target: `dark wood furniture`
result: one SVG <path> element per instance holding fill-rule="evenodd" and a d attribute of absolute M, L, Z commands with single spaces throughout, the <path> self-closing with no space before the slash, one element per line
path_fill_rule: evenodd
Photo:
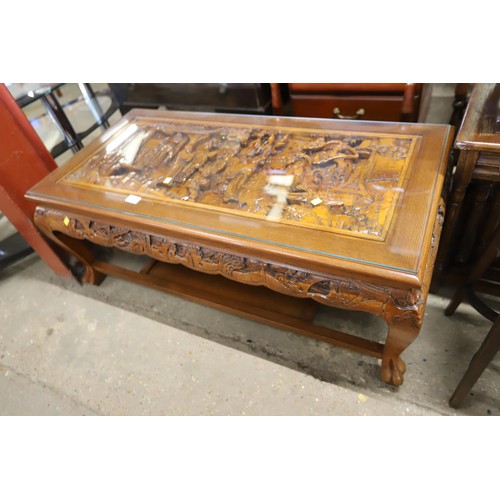
<path fill-rule="evenodd" d="M 272 114 L 271 93 L 270 84 L 254 83 L 125 83 L 121 84 L 109 84 L 117 99 L 120 103 L 120 109 L 123 115 L 134 108 L 142 108 L 155 109 L 162 107 L 173 110 L 254 114 Z"/>
<path fill-rule="evenodd" d="M 383 123 L 133 110 L 106 133 L 30 190 L 27 197 L 38 205 L 35 216 L 38 227 L 49 238 L 74 255 L 84 265 L 83 280 L 97 285 L 108 273 L 197 300 L 207 304 L 381 359 L 381 379 L 399 386 L 406 368 L 400 356 L 420 332 L 443 217 L 442 188 L 451 140 L 450 127 L 442 125 Z M 335 307 L 368 312 L 384 318 L 390 328 L 384 344 L 313 324 L 314 303 L 308 299 Z M 152 261 L 138 274 L 97 257 L 88 242 L 150 257 Z"/>
<path fill-rule="evenodd" d="M 387 83 L 288 83 L 292 115 L 296 116 L 326 118 L 371 120 L 390 121 L 417 121 L 422 89 L 422 84 Z"/>
<path fill-rule="evenodd" d="M 481 346 L 473 357 L 468 368 L 462 378 L 452 396 L 449 403 L 452 407 L 456 408 L 460 406 L 469 393 L 472 388 L 496 354 L 500 348 L 500 315 L 482 301 L 475 292 L 474 287 L 478 280 L 482 278 L 485 272 L 491 264 L 497 257 L 498 252 L 500 248 L 500 228 L 497 228 L 493 237 L 469 275 L 463 285 L 459 287 L 447 308 L 445 314 L 449 316 L 453 314 L 465 298 L 481 315 L 494 322 Z"/>
<path fill-rule="evenodd" d="M 468 83 L 457 83 L 455 87 L 455 95 L 453 103 L 453 110 L 450 119 L 449 123 L 455 127 L 457 132 L 460 128 L 468 102 L 472 85 Z"/>
<path fill-rule="evenodd" d="M 455 147 L 460 151 L 455 173 L 452 178 L 452 185 L 447 208 L 447 213 L 436 268 L 436 278 L 439 283 L 461 284 L 465 279 L 490 240 L 499 222 L 500 208 L 500 84 L 476 84 L 473 89 L 462 124 L 457 134 Z M 481 280 L 476 283 L 476 289 L 497 295 L 500 291 L 498 269 L 499 263 L 495 260 Z"/>
<path fill-rule="evenodd" d="M 0 210 L 16 228 L 22 236 L 54 272 L 64 277 L 71 278 L 72 274 L 60 257 L 41 235 L 36 228 L 33 221 L 35 204 L 24 197 L 27 190 L 34 184 L 39 181 L 57 168 L 55 162 L 5 86 L 0 83 L 0 159 Z M 5 242 L 5 248 L 0 244 L 0 253 L 4 252 L 8 254 L 9 263 L 19 257 L 27 254 L 26 245 L 17 235 Z"/>

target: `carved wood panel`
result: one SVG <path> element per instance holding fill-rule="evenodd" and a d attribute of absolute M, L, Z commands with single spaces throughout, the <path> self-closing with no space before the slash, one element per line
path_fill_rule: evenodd
<path fill-rule="evenodd" d="M 399 195 L 404 188 L 406 173 L 417 137 L 409 135 L 335 132 L 317 130 L 221 125 L 172 120 L 168 122 L 154 123 L 139 119 L 60 182 L 113 192 L 131 193 L 159 201 L 196 204 L 253 217 L 327 230 L 348 233 L 363 237 L 383 240 L 389 228 Z"/>

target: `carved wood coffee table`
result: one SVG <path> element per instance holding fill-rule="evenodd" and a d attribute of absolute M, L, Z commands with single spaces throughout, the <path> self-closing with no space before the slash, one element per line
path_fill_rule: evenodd
<path fill-rule="evenodd" d="M 112 128 L 29 191 L 28 198 L 37 202 L 36 223 L 42 232 L 85 265 L 82 280 L 98 285 L 106 275 L 118 276 L 193 299 L 206 304 L 382 359 L 381 379 L 397 385 L 402 384 L 405 365 L 399 356 L 419 334 L 444 214 L 441 193 L 451 138 L 449 126 L 267 117 L 133 110 Z M 343 309 L 369 312 L 384 318 L 390 328 L 384 344 L 313 324 L 314 301 Z M 97 258 L 90 243 L 152 257 L 151 262 L 139 273 Z"/>

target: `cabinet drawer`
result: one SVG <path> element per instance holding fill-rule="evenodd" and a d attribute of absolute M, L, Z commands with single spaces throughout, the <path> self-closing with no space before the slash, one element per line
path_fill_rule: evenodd
<path fill-rule="evenodd" d="M 344 116 L 356 116 L 357 112 L 362 109 L 365 112 L 359 116 L 360 120 L 400 121 L 403 101 L 403 96 L 319 96 L 293 95 L 290 96 L 294 116 L 326 118 L 336 118 L 334 111 L 338 107 L 337 113 Z"/>

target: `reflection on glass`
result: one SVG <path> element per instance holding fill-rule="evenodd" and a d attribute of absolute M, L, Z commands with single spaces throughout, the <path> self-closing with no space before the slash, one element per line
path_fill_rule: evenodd
<path fill-rule="evenodd" d="M 111 142 L 106 146 L 106 153 L 108 154 L 112 153 L 121 145 L 134 134 L 138 130 L 137 125 L 133 124 L 128 127 L 122 132 Z"/>
<path fill-rule="evenodd" d="M 389 134 L 382 135 L 320 131 L 296 131 L 180 122 L 144 123 L 139 120 L 129 126 L 110 142 L 107 146 L 66 177 L 64 182 L 126 193 L 141 193 L 142 198 L 189 203 L 267 220 L 337 231 L 345 231 L 381 239 L 387 230 L 399 195 L 404 186 L 406 171 L 416 138 L 412 136 Z"/>

